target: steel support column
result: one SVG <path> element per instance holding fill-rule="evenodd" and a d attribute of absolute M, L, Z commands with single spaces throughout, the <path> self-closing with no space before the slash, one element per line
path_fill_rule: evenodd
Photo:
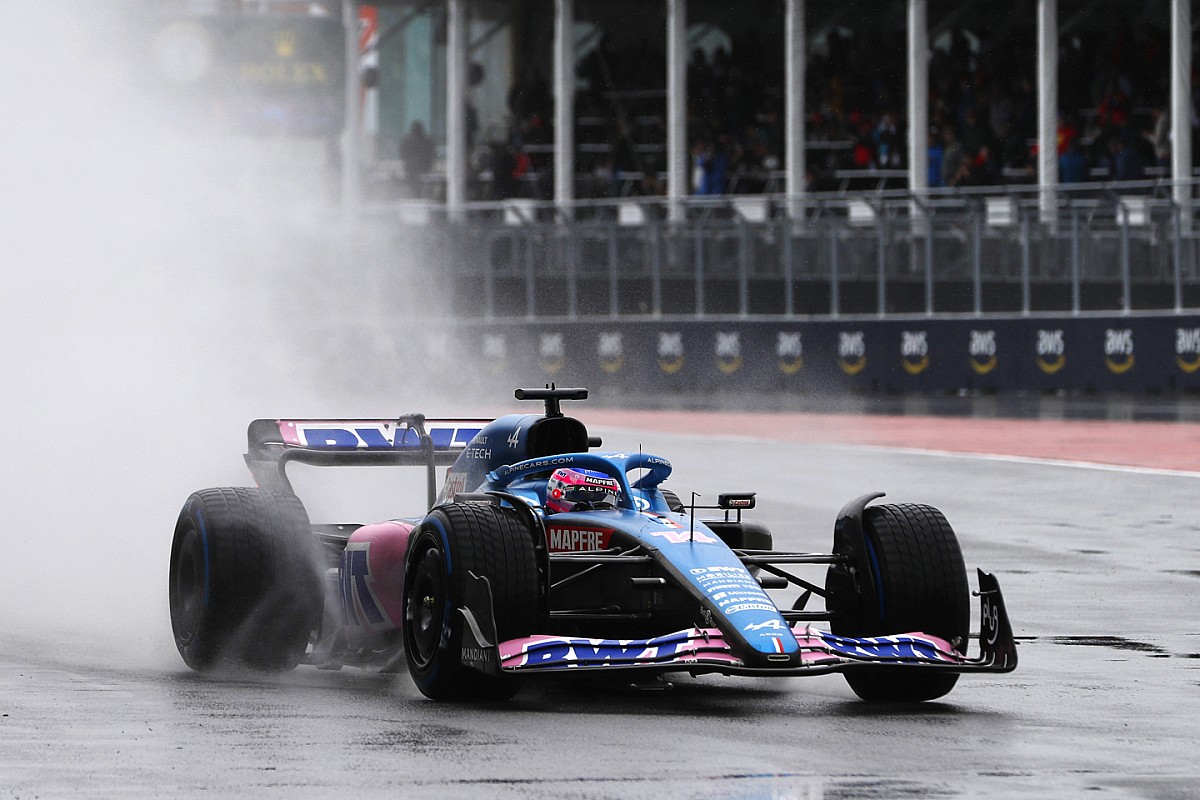
<path fill-rule="evenodd" d="M 345 119 L 342 138 L 341 197 L 343 211 L 348 220 L 357 217 L 361 201 L 361 168 L 362 120 L 359 105 L 361 89 L 361 79 L 358 28 L 358 0 L 342 0 L 342 19 L 345 31 L 344 37 L 345 57 Z"/>
<path fill-rule="evenodd" d="M 1040 219 L 1043 224 L 1054 225 L 1057 220 L 1057 190 L 1059 179 L 1057 148 L 1058 107 L 1057 52 L 1058 43 L 1057 24 L 1058 0 L 1038 0 L 1037 14 L 1038 64 L 1038 174 Z"/>
<path fill-rule="evenodd" d="M 687 16 L 687 0 L 667 0 L 667 105 L 668 215 L 671 222 L 682 222 L 686 216 L 683 201 L 688 193 L 687 144 L 686 117 L 687 90 L 686 77 L 688 52 L 686 38 Z"/>
<path fill-rule="evenodd" d="M 787 196 L 788 216 L 793 220 L 801 218 L 804 213 L 803 197 L 806 184 L 805 88 L 807 49 L 805 22 L 805 0 L 786 0 L 785 22 L 785 191 Z"/>
<path fill-rule="evenodd" d="M 1176 204 L 1181 207 L 1178 230 L 1179 234 L 1184 235 L 1191 230 L 1192 212 L 1192 168 L 1191 91 L 1192 46 L 1191 0 L 1171 0 L 1171 124 L 1172 152 L 1171 165 L 1174 184 L 1173 195 Z"/>
<path fill-rule="evenodd" d="M 928 65 L 929 51 L 928 28 L 928 0 L 908 0 L 908 154 L 910 191 L 917 196 L 928 190 Z M 924 208 L 914 201 L 911 207 L 913 236 L 928 234 Z"/>
<path fill-rule="evenodd" d="M 574 0 L 555 0 L 554 84 L 555 106 L 555 147 L 554 170 L 555 200 L 561 217 L 569 221 L 573 217 L 575 158 L 574 119 L 575 62 L 574 15 Z"/>
<path fill-rule="evenodd" d="M 466 102 L 467 70 L 467 0 L 447 0 L 447 51 L 446 162 L 446 195 L 448 212 L 452 220 L 461 220 L 463 216 L 463 207 L 467 199 L 467 125 Z"/>

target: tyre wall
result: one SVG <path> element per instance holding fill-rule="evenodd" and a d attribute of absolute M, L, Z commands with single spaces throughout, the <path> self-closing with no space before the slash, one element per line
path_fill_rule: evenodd
<path fill-rule="evenodd" d="M 1082 317 L 856 318 L 793 321 L 776 319 L 657 321 L 592 320 L 464 322 L 455 343 L 463 360 L 478 364 L 480 378 L 491 376 L 504 383 L 583 385 L 598 390 L 665 393 L 863 393 L 1049 392 L 1170 394 L 1200 392 L 1200 314 Z"/>

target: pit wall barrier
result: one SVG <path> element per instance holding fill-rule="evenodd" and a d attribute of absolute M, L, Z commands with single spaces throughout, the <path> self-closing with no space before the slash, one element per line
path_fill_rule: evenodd
<path fill-rule="evenodd" d="M 1108 316 L 928 318 L 848 318 L 798 321 L 777 319 L 496 321 L 463 322 L 453 344 L 464 362 L 476 364 L 481 377 L 522 384 L 584 385 L 599 390 L 689 394 L 701 392 L 826 394 L 1008 392 L 1127 393 L 1171 394 L 1200 392 L 1200 315 L 1160 314 Z"/>

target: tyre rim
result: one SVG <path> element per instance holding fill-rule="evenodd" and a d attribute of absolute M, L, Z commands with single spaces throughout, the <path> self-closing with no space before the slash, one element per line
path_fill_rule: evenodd
<path fill-rule="evenodd" d="M 421 556 L 410 584 L 407 601 L 406 627 L 413 660 L 422 668 L 429 666 L 438 648 L 442 633 L 445 602 L 445 574 L 440 550 L 431 543 L 425 542 L 426 549 Z"/>
<path fill-rule="evenodd" d="M 180 645 L 187 645 L 192 638 L 198 622 L 203 603 L 203 567 L 199 552 L 196 534 L 194 530 L 185 534 L 176 563 L 171 588 L 171 603 L 173 626 Z"/>

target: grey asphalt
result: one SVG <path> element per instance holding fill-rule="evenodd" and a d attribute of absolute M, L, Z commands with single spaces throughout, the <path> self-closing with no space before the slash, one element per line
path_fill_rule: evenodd
<path fill-rule="evenodd" d="M 943 702 L 879 708 L 857 702 L 839 675 L 802 679 L 678 678 L 670 691 L 558 684 L 529 686 L 510 703 L 485 706 L 440 705 L 421 698 L 406 676 L 302 669 L 278 679 L 190 674 L 174 651 L 165 620 L 165 548 L 171 529 L 134 526 L 125 535 L 147 540 L 163 574 L 119 573 L 131 604 L 162 603 L 153 608 L 111 613 L 113 624 L 84 626 L 5 610 L 0 623 L 0 797 L 373 796 L 457 798 L 685 798 L 1200 797 L 1200 767 L 1194 762 L 1200 715 L 1200 635 L 1195 612 L 1200 595 L 1200 478 L 841 446 L 789 446 L 738 438 L 735 430 L 682 436 L 603 430 L 607 447 L 641 448 L 673 460 L 672 488 L 713 498 L 721 490 L 757 490 L 759 518 L 773 527 L 778 547 L 825 550 L 837 509 L 855 495 L 879 488 L 893 501 L 926 502 L 941 507 L 958 531 L 968 565 L 998 574 L 1020 644 L 1021 666 L 1014 674 L 964 678 Z M 70 570 L 46 578 L 46 596 L 71 592 Z"/>

